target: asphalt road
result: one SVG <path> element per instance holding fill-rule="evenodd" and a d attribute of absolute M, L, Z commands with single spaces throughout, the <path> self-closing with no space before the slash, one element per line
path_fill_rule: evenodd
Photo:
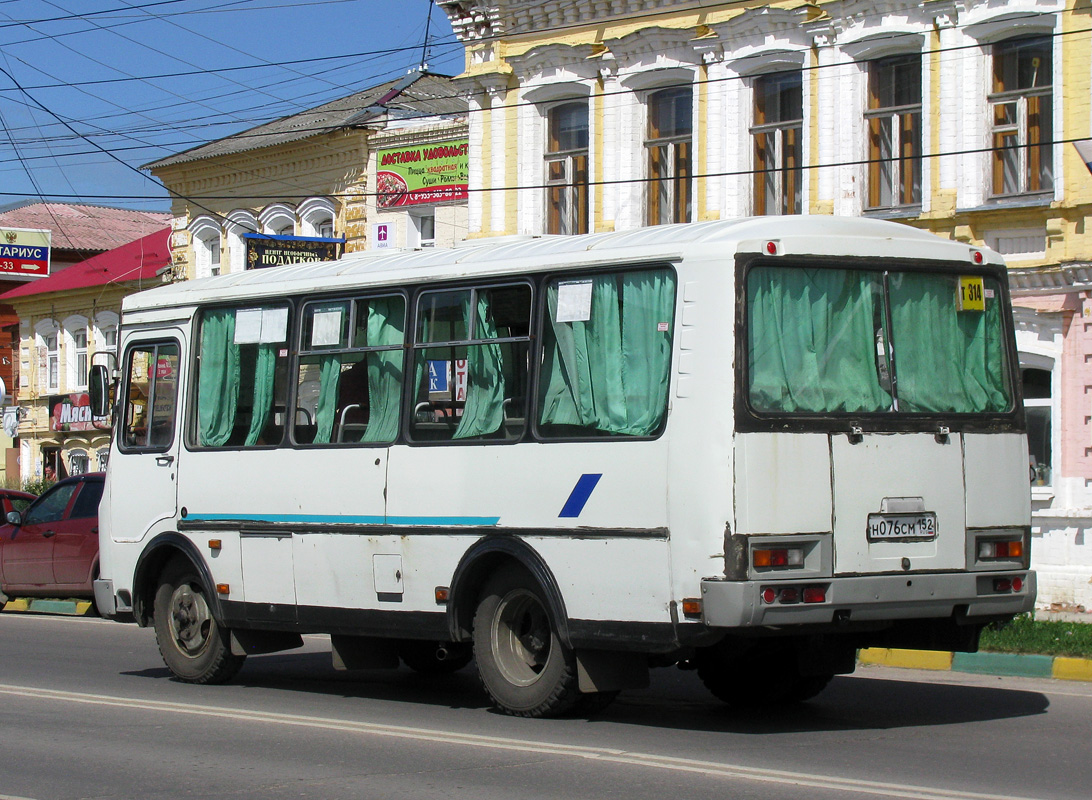
<path fill-rule="evenodd" d="M 161 663 L 152 631 L 96 619 L 0 614 L 0 799 L 67 800 L 77 798 L 321 798 L 325 800 L 575 798 L 765 799 L 902 797 L 929 800 L 1018 798 L 1087 799 L 1092 791 L 1092 684 L 867 668 L 836 680 L 819 698 L 794 710 L 745 715 L 732 713 L 706 693 L 694 673 L 655 669 L 650 689 L 623 694 L 613 706 L 592 719 L 526 720 L 500 716 L 488 708 L 472 666 L 444 679 L 426 678 L 407 671 L 334 672 L 324 637 L 306 637 L 303 650 L 251 658 L 233 683 L 213 688 L 174 682 Z"/>

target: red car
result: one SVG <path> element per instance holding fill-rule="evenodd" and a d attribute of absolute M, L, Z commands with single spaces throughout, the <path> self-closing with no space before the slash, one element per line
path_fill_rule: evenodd
<path fill-rule="evenodd" d="M 92 473 L 63 479 L 55 484 L 22 511 L 7 510 L 6 523 L 0 529 L 0 592 L 9 596 L 36 597 L 93 597 L 92 582 L 98 571 L 98 507 L 104 484 L 104 473 Z"/>

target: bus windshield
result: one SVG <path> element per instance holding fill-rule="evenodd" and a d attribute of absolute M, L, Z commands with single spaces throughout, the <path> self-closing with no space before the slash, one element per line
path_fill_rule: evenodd
<path fill-rule="evenodd" d="M 756 266 L 747 275 L 748 373 L 749 402 L 754 411 L 807 414 L 824 413 L 997 413 L 1011 410 L 1013 398 L 1002 314 L 1002 293 L 995 277 L 973 275 L 774 266 Z"/>

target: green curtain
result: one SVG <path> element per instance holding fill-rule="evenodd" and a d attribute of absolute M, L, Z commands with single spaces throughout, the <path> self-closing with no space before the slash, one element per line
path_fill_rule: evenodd
<path fill-rule="evenodd" d="M 593 278 L 590 318 L 585 321 L 557 322 L 559 284 L 548 286 L 547 299 L 552 346 L 547 345 L 543 365 L 540 398 L 540 424 L 572 425 L 607 431 L 618 431 L 625 425 L 624 395 L 621 385 L 621 323 L 615 275 Z"/>
<path fill-rule="evenodd" d="M 366 442 L 390 442 L 398 437 L 404 351 L 399 348 L 367 353 L 368 367 L 369 414 L 368 426 L 361 441 Z M 369 346 L 385 346 L 402 345 L 404 341 L 404 304 L 402 298 L 380 298 L 370 301 L 367 325 L 367 341 Z"/>
<path fill-rule="evenodd" d="M 503 425 L 503 403 L 505 396 L 505 382 L 503 372 L 503 357 L 501 345 L 493 342 L 470 344 L 467 348 L 467 393 L 461 417 L 453 438 L 460 439 L 484 436 L 498 431 Z M 489 312 L 489 300 L 486 292 L 479 292 L 477 297 L 475 339 L 497 339 L 497 330 Z M 469 296 L 466 310 L 469 323 Z"/>
<path fill-rule="evenodd" d="M 674 283 L 671 272 L 661 270 L 621 274 L 621 298 L 618 289 L 618 276 L 609 275 L 592 278 L 591 314 L 587 321 L 557 322 L 558 283 L 549 286 L 547 292 L 550 328 L 543 363 L 540 399 L 540 425 L 570 425 L 617 434 L 648 435 L 658 427 L 665 411 L 670 361 L 670 330 L 659 330 L 661 322 L 670 327 L 673 315 Z"/>
<path fill-rule="evenodd" d="M 334 424 L 338 409 L 338 393 L 340 381 L 342 362 L 342 354 L 328 354 L 320 356 L 320 382 L 315 414 L 316 431 L 313 443 L 318 444 L 330 443 Z"/>
<path fill-rule="evenodd" d="M 998 299 L 986 299 L 984 311 L 956 311 L 956 278 L 948 276 L 907 273 L 891 278 L 891 309 L 899 410 L 905 412 L 940 412 L 963 413 L 1007 410 L 1010 406 L 1005 370 L 1005 348 Z M 1000 294 L 995 287 L 995 298 Z"/>
<path fill-rule="evenodd" d="M 231 436 L 238 404 L 239 384 L 239 346 L 234 344 L 235 312 L 230 309 L 209 312 L 204 315 L 201 328 L 201 356 L 198 395 L 198 413 L 199 445 L 215 447 L 225 444 Z"/>
<path fill-rule="evenodd" d="M 258 441 L 269 420 L 273 402 L 276 361 L 276 349 L 279 345 L 271 344 L 258 344 L 257 348 L 255 368 L 252 412 L 250 426 L 245 442 L 245 446 L 254 446 Z"/>
<path fill-rule="evenodd" d="M 892 406 L 892 397 L 880 384 L 877 367 L 876 321 L 880 316 L 874 300 L 882 295 L 874 294 L 879 278 L 870 273 L 828 269 L 762 268 L 753 269 L 748 275 L 749 371 L 749 394 L 752 405 L 758 410 L 813 412 L 871 412 L 887 410 Z"/>
<path fill-rule="evenodd" d="M 667 271 L 644 271 L 622 275 L 622 380 L 625 392 L 626 428 L 621 432 L 637 436 L 649 435 L 658 428 L 666 409 L 670 372 L 671 337 L 670 328 L 673 315 L 674 283 L 672 276 Z"/>

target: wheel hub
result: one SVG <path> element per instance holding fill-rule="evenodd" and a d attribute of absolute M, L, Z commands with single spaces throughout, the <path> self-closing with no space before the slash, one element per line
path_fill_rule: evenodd
<path fill-rule="evenodd" d="M 203 594 L 194 591 L 190 585 L 185 584 L 176 588 L 171 599 L 169 622 L 172 636 L 181 651 L 190 656 L 196 656 L 207 646 L 212 625 L 212 618 Z"/>

